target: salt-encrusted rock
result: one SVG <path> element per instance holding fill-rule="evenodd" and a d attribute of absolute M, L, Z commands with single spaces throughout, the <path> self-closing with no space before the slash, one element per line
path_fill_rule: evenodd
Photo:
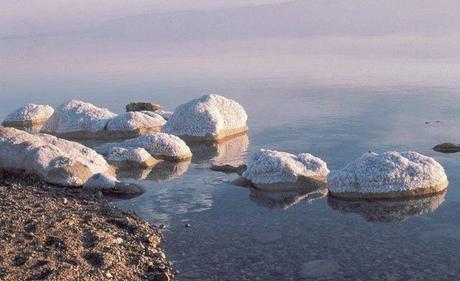
<path fill-rule="evenodd" d="M 174 113 L 162 129 L 163 132 L 179 136 L 187 141 L 215 141 L 244 133 L 248 130 L 246 123 L 247 119 L 247 115 L 243 107 L 235 101 L 218 95 L 206 95 L 179 106 L 175 109 Z"/>
<path fill-rule="evenodd" d="M 356 213 L 362 216 L 365 220 L 375 222 L 400 222 L 412 216 L 419 216 L 425 214 L 434 212 L 444 201 L 446 192 L 445 191 L 438 194 L 402 200 L 389 199 L 391 200 L 376 200 L 344 199 L 332 197 L 328 197 L 328 205 L 334 209 L 346 213 Z"/>
<path fill-rule="evenodd" d="M 6 127 L 21 127 L 41 125 L 45 123 L 53 114 L 54 110 L 51 106 L 45 105 L 37 105 L 32 103 L 24 106 L 18 109 L 7 116 L 3 122 L 2 125 Z"/>
<path fill-rule="evenodd" d="M 105 174 L 98 173 L 89 178 L 84 185 L 85 190 L 86 189 L 95 189 L 99 190 L 106 189 L 113 189 L 119 182 L 115 177 Z"/>
<path fill-rule="evenodd" d="M 460 152 L 460 144 L 452 143 L 444 143 L 437 145 L 432 149 L 438 152 L 447 153 L 455 153 Z"/>
<path fill-rule="evenodd" d="M 173 113 L 174 112 L 170 111 L 159 110 L 154 113 L 156 113 L 163 117 L 165 120 L 169 120 L 172 117 Z"/>
<path fill-rule="evenodd" d="M 136 137 L 144 134 L 150 132 L 159 132 L 161 128 L 166 122 L 164 118 L 157 114 L 148 115 L 140 112 L 128 112 L 119 115 L 107 121 L 106 129 L 109 133 L 107 135 L 113 138 L 125 138 Z"/>
<path fill-rule="evenodd" d="M 432 158 L 420 154 L 416 152 L 408 151 L 410 152 L 387 152 L 380 154 L 370 152 L 365 154 L 356 160 L 350 163 L 343 169 L 331 172 L 328 177 L 328 187 L 331 195 L 336 197 L 357 198 L 394 198 L 407 197 L 438 193 L 446 189 L 448 184 L 447 176 L 442 166 Z"/>
<path fill-rule="evenodd" d="M 106 155 L 115 147 L 132 148 L 143 148 L 155 158 L 171 161 L 184 161 L 189 160 L 193 157 L 190 149 L 183 140 L 176 136 L 163 133 L 150 133 L 139 137 L 126 140 L 120 143 L 111 143 L 102 145 L 97 147 L 96 152 Z"/>
<path fill-rule="evenodd" d="M 118 166 L 142 167 L 143 168 L 154 166 L 158 161 L 149 154 L 145 149 L 141 148 L 132 148 L 114 147 L 110 152 L 107 157 L 107 161 Z"/>
<path fill-rule="evenodd" d="M 287 209 L 301 202 L 309 203 L 316 199 L 322 198 L 327 195 L 327 188 L 323 187 L 313 191 L 310 190 L 305 192 L 301 190 L 281 191 L 280 192 L 274 191 L 270 191 L 262 190 L 255 188 L 250 188 L 250 199 L 258 205 L 264 207 L 271 209 Z"/>
<path fill-rule="evenodd" d="M 104 108 L 97 107 L 92 104 L 76 100 L 72 100 L 58 107 L 46 123 L 42 129 L 43 132 L 65 137 L 78 138 L 85 138 L 98 136 L 98 132 L 104 131 L 109 119 L 116 117 L 117 115 Z"/>
<path fill-rule="evenodd" d="M 105 174 L 96 174 L 87 180 L 84 186 L 84 189 L 92 191 L 101 191 L 104 195 L 114 197 L 132 198 L 141 194 L 144 193 L 144 189 L 140 186 L 136 184 L 123 182 L 118 181 L 115 177 Z"/>
<path fill-rule="evenodd" d="M 323 186 L 329 171 L 324 161 L 308 153 L 303 153 L 298 155 L 270 150 L 261 149 L 253 155 L 248 164 L 247 170 L 243 173 L 243 177 L 251 181 L 254 186 L 263 189 L 274 190 L 305 187 L 310 186 L 314 189 Z"/>
<path fill-rule="evenodd" d="M 30 173 L 38 175 L 46 182 L 62 186 L 67 186 L 80 187 L 93 175 L 97 173 L 113 173 L 113 171 L 103 157 L 99 155 L 94 151 L 77 143 L 64 140 L 51 136 L 43 134 L 39 135 L 33 135 L 23 131 L 10 128 L 2 128 L 0 131 L 0 169 L 10 172 Z"/>
<path fill-rule="evenodd" d="M 155 111 L 160 110 L 161 106 L 160 105 L 155 103 L 141 102 L 132 102 L 127 105 L 126 106 L 126 110 L 127 112 L 136 111 Z"/>

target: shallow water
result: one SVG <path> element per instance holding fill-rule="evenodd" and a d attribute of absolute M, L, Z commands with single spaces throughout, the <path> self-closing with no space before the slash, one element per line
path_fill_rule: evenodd
<path fill-rule="evenodd" d="M 431 151 L 434 145 L 447 141 L 458 141 L 460 116 L 458 89 L 420 86 L 372 88 L 313 87 L 299 83 L 284 83 L 280 81 L 249 80 L 231 84 L 202 82 L 189 86 L 185 82 L 174 87 L 158 86 L 141 87 L 135 95 L 126 95 L 118 88 L 103 89 L 107 92 L 114 91 L 111 99 L 89 92 L 64 92 L 58 99 L 52 94 L 38 94 L 32 101 L 55 105 L 69 98 L 77 98 L 94 102 L 120 112 L 125 104 L 132 100 L 150 100 L 162 103 L 169 109 L 202 93 L 217 92 L 237 100 L 246 108 L 249 116 L 250 133 L 216 146 L 193 146 L 194 158 L 191 163 L 163 164 L 146 171 L 124 171 L 119 175 L 129 181 L 136 181 L 145 187 L 147 192 L 141 196 L 130 200 L 114 201 L 115 205 L 135 213 L 155 224 L 165 224 L 165 251 L 179 273 L 178 280 L 456 280 L 460 271 L 460 197 L 459 154 L 442 154 Z M 403 202 L 368 202 L 360 203 L 339 201 L 316 194 L 290 193 L 266 193 L 231 184 L 237 176 L 209 170 L 211 162 L 236 163 L 245 161 L 247 155 L 260 148 L 270 148 L 293 153 L 308 152 L 320 157 L 327 162 L 330 169 L 337 169 L 369 150 L 380 152 L 388 150 L 414 150 L 436 158 L 446 169 L 450 183 L 448 193 L 433 197 Z M 27 97 L 7 98 L 0 106 L 0 113 L 2 117 L 14 107 L 20 106 Z"/>

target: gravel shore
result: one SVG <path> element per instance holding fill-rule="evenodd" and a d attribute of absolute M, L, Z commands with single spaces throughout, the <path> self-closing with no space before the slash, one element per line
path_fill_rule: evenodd
<path fill-rule="evenodd" d="M 163 280 L 174 280 L 174 273 L 163 252 L 159 247 L 162 237 L 154 226 L 130 214 L 125 213 L 111 206 L 98 194 L 89 194 L 78 189 L 70 189 L 51 186 L 38 180 L 37 178 L 2 174 L 0 178 L 0 280 Z"/>

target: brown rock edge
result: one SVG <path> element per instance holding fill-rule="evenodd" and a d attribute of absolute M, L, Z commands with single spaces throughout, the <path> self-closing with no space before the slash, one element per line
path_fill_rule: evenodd
<path fill-rule="evenodd" d="M 125 213 L 111 206 L 97 195 L 85 193 L 80 189 L 72 189 L 51 186 L 31 176 L 0 175 L 0 280 L 8 281 L 13 280 L 173 280 L 175 274 L 159 246 L 162 239 L 161 235 L 155 227 L 131 214 Z"/>
<path fill-rule="evenodd" d="M 149 128 L 140 128 L 135 130 L 125 131 L 110 131 L 104 130 L 92 132 L 90 131 L 79 131 L 66 133 L 62 133 L 42 132 L 44 133 L 54 135 L 61 138 L 72 140 L 83 140 L 87 139 L 92 140 L 92 139 L 103 140 L 111 140 L 111 141 L 119 139 L 126 139 L 135 138 L 148 133 L 155 133 L 160 132 L 161 127 L 153 127 Z"/>
<path fill-rule="evenodd" d="M 180 135 L 176 135 L 186 142 L 209 142 L 218 143 L 247 133 L 249 129 L 247 125 L 243 127 L 234 129 L 225 130 L 221 131 L 216 134 L 209 134 L 205 136 L 198 136 Z"/>
<path fill-rule="evenodd" d="M 35 119 L 20 121 L 4 121 L 2 122 L 2 126 L 7 127 L 19 127 L 17 128 L 30 127 L 44 125 L 48 120 L 48 118 L 43 118 L 41 119 Z"/>
<path fill-rule="evenodd" d="M 439 194 L 443 192 L 447 189 L 449 183 L 450 182 L 447 181 L 435 186 L 423 188 L 418 188 L 413 190 L 397 191 L 378 193 L 367 193 L 349 192 L 345 192 L 337 193 L 329 191 L 329 195 L 333 197 L 341 198 L 346 199 L 400 199 L 417 197 L 424 196 Z"/>

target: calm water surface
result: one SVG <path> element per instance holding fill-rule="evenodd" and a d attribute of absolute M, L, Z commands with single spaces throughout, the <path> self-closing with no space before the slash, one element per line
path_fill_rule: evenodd
<path fill-rule="evenodd" d="M 443 141 L 460 141 L 460 97 L 458 89 L 422 87 L 365 87 L 359 88 L 317 87 L 280 81 L 257 81 L 222 84 L 205 82 L 190 85 L 166 86 L 108 87 L 96 92 L 64 90 L 58 94 L 44 90 L 31 96 L 23 95 L 5 97 L 0 107 L 1 116 L 28 101 L 56 105 L 70 98 L 80 98 L 121 113 L 125 104 L 132 100 L 150 100 L 164 104 L 169 109 L 203 93 L 216 92 L 239 101 L 248 111 L 250 133 L 217 146 L 193 146 L 194 158 L 191 163 L 165 164 L 143 171 L 124 171 L 120 176 L 129 181 L 135 181 L 145 186 L 147 192 L 138 198 L 114 202 L 117 206 L 133 212 L 155 224 L 164 224 L 165 249 L 169 258 L 179 271 L 178 280 L 457 280 L 460 273 L 460 197 L 459 154 L 438 154 L 430 148 Z M 448 193 L 434 197 L 403 202 L 380 203 L 376 202 L 359 203 L 333 200 L 317 195 L 297 193 L 266 193 L 231 184 L 238 176 L 211 171 L 209 167 L 213 161 L 235 163 L 244 162 L 248 154 L 260 148 L 269 148 L 293 153 L 308 152 L 320 157 L 327 162 L 330 169 L 337 169 L 369 150 L 380 152 L 388 150 L 413 150 L 434 157 L 445 166 L 450 182 Z M 191 228 L 183 227 L 190 222 Z"/>

